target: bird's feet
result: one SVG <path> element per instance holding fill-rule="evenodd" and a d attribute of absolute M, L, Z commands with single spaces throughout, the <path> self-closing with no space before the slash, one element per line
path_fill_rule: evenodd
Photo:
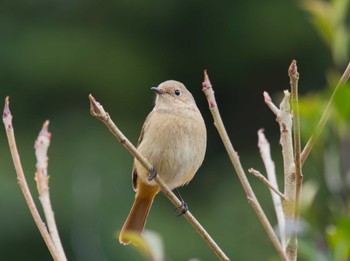
<path fill-rule="evenodd" d="M 174 209 L 174 212 L 175 216 L 179 217 L 180 216 L 186 213 L 189 209 L 187 204 L 182 197 L 177 189 L 176 190 L 175 188 L 174 193 L 178 198 L 181 202 L 181 206 Z"/>
<path fill-rule="evenodd" d="M 180 207 L 175 208 L 174 211 L 175 216 L 178 217 L 186 213 L 189 209 L 187 203 L 183 201 Z"/>
<path fill-rule="evenodd" d="M 154 165 L 152 165 L 152 168 L 150 174 L 148 178 L 148 181 L 152 181 L 156 176 L 157 175 L 157 171 Z"/>

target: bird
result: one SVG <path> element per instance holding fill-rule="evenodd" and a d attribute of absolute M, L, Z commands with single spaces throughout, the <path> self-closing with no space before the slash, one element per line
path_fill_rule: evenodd
<path fill-rule="evenodd" d="M 171 79 L 160 84 L 156 87 L 151 88 L 156 94 L 155 104 L 153 109 L 146 118 L 142 128 L 138 143 L 137 149 L 153 166 L 157 174 L 171 190 L 175 190 L 179 187 L 186 185 L 190 182 L 203 162 L 205 156 L 207 140 L 207 133 L 204 120 L 191 93 L 187 89 L 183 83 Z M 135 157 L 132 172 L 132 185 L 135 192 L 135 198 L 128 216 L 120 232 L 119 237 L 120 243 L 126 245 L 131 243 L 136 244 L 128 234 L 130 232 L 138 235 L 142 234 L 151 207 L 155 197 L 160 190 L 159 186 L 152 178 L 156 173 L 150 173 Z M 187 204 L 180 198 L 185 206 L 184 211 L 186 211 Z"/>

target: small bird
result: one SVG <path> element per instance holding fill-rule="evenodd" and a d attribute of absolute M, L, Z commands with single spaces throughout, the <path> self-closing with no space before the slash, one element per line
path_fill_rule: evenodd
<path fill-rule="evenodd" d="M 143 126 L 138 143 L 138 149 L 141 153 L 154 167 L 159 176 L 171 190 L 175 189 L 189 183 L 192 179 L 202 163 L 205 155 L 207 135 L 204 121 L 192 95 L 181 82 L 170 80 L 162 83 L 157 87 L 151 88 L 156 94 L 155 106 L 146 119 Z M 125 245 L 130 243 L 130 237 L 125 235 L 130 232 L 141 234 L 144 228 L 148 214 L 154 199 L 160 188 L 154 180 L 150 180 L 150 172 L 142 166 L 140 162 L 135 158 L 132 173 L 132 183 L 134 191 L 136 192 L 135 199 L 130 212 L 123 226 L 119 236 L 120 243 Z"/>

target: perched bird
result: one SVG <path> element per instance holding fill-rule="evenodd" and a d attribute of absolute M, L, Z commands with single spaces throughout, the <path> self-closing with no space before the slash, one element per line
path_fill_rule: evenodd
<path fill-rule="evenodd" d="M 183 84 L 177 81 L 170 80 L 162 83 L 157 87 L 151 88 L 156 94 L 155 106 L 146 119 L 143 126 L 138 143 L 138 149 L 145 158 L 153 165 L 159 176 L 171 190 L 175 189 L 190 182 L 202 163 L 205 155 L 207 137 L 205 123 L 192 95 Z M 127 235 L 128 232 L 141 234 L 143 230 L 149 211 L 155 196 L 161 190 L 155 181 L 149 179 L 150 173 L 135 158 L 132 173 L 132 180 L 133 188 L 136 192 L 135 199 L 130 212 L 124 224 L 120 233 L 119 240 L 121 244 L 129 244 L 131 239 Z"/>

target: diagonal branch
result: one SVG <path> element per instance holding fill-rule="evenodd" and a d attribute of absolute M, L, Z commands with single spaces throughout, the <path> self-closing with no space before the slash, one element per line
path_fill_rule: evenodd
<path fill-rule="evenodd" d="M 106 125 L 110 131 L 118 140 L 151 174 L 153 167 L 133 145 L 124 135 L 113 122 L 109 115 L 100 104 L 96 100 L 90 93 L 89 97 L 90 103 L 90 113 L 95 117 L 102 121 Z M 207 232 L 189 211 L 186 211 L 183 215 L 187 220 L 196 230 L 202 237 L 214 252 L 219 258 L 221 260 L 229 261 L 230 260 L 211 237 Z M 182 208 L 182 203 L 175 195 L 166 185 L 157 174 L 154 179 L 160 187 L 164 195 L 177 207 Z"/>
<path fill-rule="evenodd" d="M 335 88 L 330 99 L 327 104 L 325 109 L 317 126 L 315 132 L 310 138 L 302 151 L 301 156 L 301 165 L 303 165 L 314 145 L 318 139 L 330 116 L 333 103 L 335 95 L 341 86 L 345 85 L 348 80 L 350 76 L 350 61 L 349 63 L 336 87 Z"/>
<path fill-rule="evenodd" d="M 205 69 L 204 74 L 203 91 L 208 101 L 210 111 L 212 114 L 214 120 L 214 124 L 216 127 L 223 142 L 229 157 L 233 166 L 234 167 L 247 196 L 248 201 L 252 206 L 263 226 L 277 252 L 284 261 L 289 261 L 283 249 L 281 244 L 272 227 L 255 195 L 255 194 L 248 180 L 240 162 L 238 154 L 234 149 L 224 126 L 215 98 L 213 89 L 206 71 Z"/>
<path fill-rule="evenodd" d="M 269 188 L 272 192 L 276 193 L 281 199 L 285 199 L 284 195 L 279 191 L 277 187 L 274 185 L 264 176 L 257 170 L 253 169 L 255 168 L 250 168 L 249 167 L 248 172 L 252 174 L 256 177 Z"/>

